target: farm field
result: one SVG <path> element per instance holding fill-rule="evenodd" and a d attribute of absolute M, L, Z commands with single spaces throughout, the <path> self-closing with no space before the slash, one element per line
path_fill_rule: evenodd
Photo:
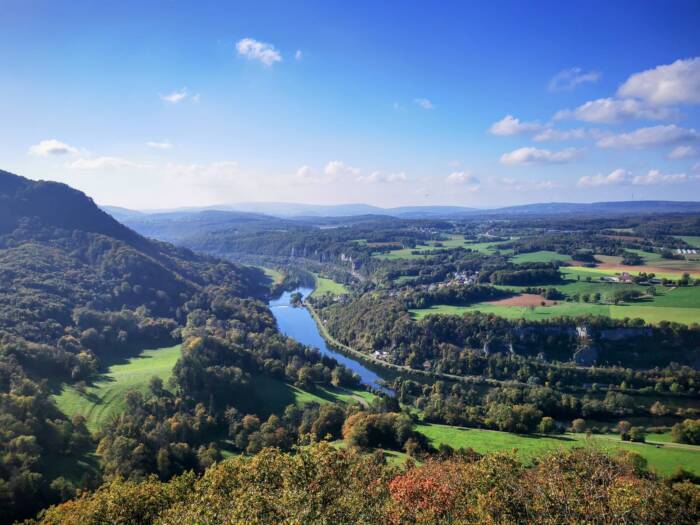
<path fill-rule="evenodd" d="M 571 256 L 561 254 L 551 251 L 538 251 L 536 252 L 524 253 L 516 255 L 511 258 L 511 261 L 516 264 L 528 263 L 543 262 L 543 263 L 556 261 L 569 262 L 572 260 Z"/>
<path fill-rule="evenodd" d="M 631 451 L 639 454 L 647 460 L 649 468 L 655 470 L 662 475 L 671 475 L 679 466 L 700 475 L 700 447 L 669 444 L 658 448 L 653 444 L 640 444 L 621 442 L 617 436 L 595 436 L 589 439 L 583 434 L 568 434 L 557 436 L 518 435 L 504 432 L 456 427 L 434 424 L 420 423 L 416 429 L 424 434 L 435 447 L 444 442 L 454 448 L 469 447 L 480 453 L 517 449 L 517 454 L 523 461 L 530 461 L 547 451 L 578 446 L 594 446 L 610 452 L 623 451 Z"/>
<path fill-rule="evenodd" d="M 72 386 L 63 386 L 61 393 L 53 397 L 60 410 L 69 417 L 78 413 L 86 417 L 88 428 L 92 431 L 97 430 L 108 418 L 125 410 L 124 395 L 128 390 L 135 389 L 143 392 L 147 391 L 149 379 L 154 376 L 161 378 L 166 385 L 175 364 L 181 354 L 181 345 L 166 348 L 145 350 L 125 363 L 113 365 L 82 393 Z"/>
<path fill-rule="evenodd" d="M 317 297 L 326 294 L 339 295 L 348 293 L 348 289 L 342 284 L 327 278 L 321 277 L 317 274 L 314 274 L 316 282 L 315 288 L 311 295 Z"/>
<path fill-rule="evenodd" d="M 500 251 L 501 254 L 508 255 L 513 253 L 513 249 L 505 249 L 499 250 L 499 246 L 509 241 L 488 241 L 486 242 L 482 242 L 466 243 L 464 248 L 470 249 L 477 252 L 487 254 L 492 254 L 497 251 Z"/>

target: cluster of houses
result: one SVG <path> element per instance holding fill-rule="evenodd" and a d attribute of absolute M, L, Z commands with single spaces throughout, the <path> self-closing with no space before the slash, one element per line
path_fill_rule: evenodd
<path fill-rule="evenodd" d="M 695 249 L 682 249 L 680 248 L 676 250 L 676 253 L 680 255 L 695 255 L 699 252 Z"/>
<path fill-rule="evenodd" d="M 432 291 L 436 289 L 440 289 L 455 286 L 476 284 L 479 275 L 478 271 L 473 272 L 463 271 L 461 272 L 457 272 L 450 278 L 446 281 L 435 283 L 428 285 L 427 290 Z"/>

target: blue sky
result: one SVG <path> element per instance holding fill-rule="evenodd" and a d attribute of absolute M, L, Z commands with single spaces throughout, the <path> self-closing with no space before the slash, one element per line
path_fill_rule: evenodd
<path fill-rule="evenodd" d="M 3 0 L 0 21 L 0 115 L 4 123 L 0 145 L 2 168 L 33 178 L 64 181 L 92 195 L 99 203 L 145 209 L 255 201 L 327 203 L 365 202 L 378 205 L 453 204 L 484 207 L 530 202 L 700 198 L 700 4 L 696 1 L 640 2 L 281 2 L 104 2 Z"/>

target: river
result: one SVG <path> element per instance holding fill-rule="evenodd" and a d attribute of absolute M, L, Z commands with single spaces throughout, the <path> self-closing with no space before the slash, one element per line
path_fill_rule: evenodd
<path fill-rule="evenodd" d="M 299 288 L 283 293 L 280 297 L 269 302 L 269 306 L 277 321 L 278 326 L 281 332 L 302 344 L 316 348 L 323 354 L 331 357 L 357 374 L 362 384 L 384 392 L 392 396 L 394 392 L 384 386 L 382 378 L 359 361 L 345 355 L 328 347 L 325 340 L 320 333 L 315 321 L 307 309 L 302 307 L 293 307 L 290 303 L 290 298 L 293 293 L 298 292 L 305 298 L 314 290 L 310 288 Z"/>

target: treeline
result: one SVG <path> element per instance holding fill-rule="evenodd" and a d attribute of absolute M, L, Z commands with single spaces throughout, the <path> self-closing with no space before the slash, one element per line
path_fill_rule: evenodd
<path fill-rule="evenodd" d="M 503 453 L 492 455 L 463 454 L 400 467 L 391 466 L 375 455 L 358 454 L 352 450 L 337 450 L 326 443 L 298 449 L 293 455 L 269 448 L 252 457 L 239 456 L 214 465 L 200 478 L 189 472 L 166 483 L 154 478 L 135 483 L 116 478 L 98 490 L 48 510 L 36 522 L 46 525 L 93 523 L 163 524 L 168 523 L 263 523 L 354 524 L 358 523 L 423 524 L 539 523 L 549 525 L 588 523 L 617 524 L 673 523 L 680 525 L 694 525 L 700 518 L 700 489 L 687 481 L 662 481 L 644 471 L 644 460 L 633 452 L 614 458 L 589 448 L 553 452 L 531 466 L 526 466 L 512 454 Z"/>
<path fill-rule="evenodd" d="M 346 304 L 332 304 L 321 309 L 320 314 L 331 334 L 344 344 L 364 352 L 384 351 L 389 353 L 391 362 L 413 368 L 424 368 L 424 362 L 428 361 L 434 371 L 461 374 L 481 374 L 486 367 L 473 365 L 474 360 L 488 359 L 486 356 L 477 357 L 480 352 L 485 354 L 514 352 L 526 357 L 536 358 L 540 357 L 547 361 L 570 361 L 582 343 L 580 328 L 585 332 L 585 341 L 598 349 L 598 364 L 636 368 L 668 367 L 672 363 L 692 364 L 700 355 L 700 326 L 662 322 L 657 326 L 646 326 L 642 320 L 615 320 L 604 317 L 558 318 L 540 321 L 509 320 L 493 315 L 472 313 L 461 316 L 430 315 L 418 321 L 412 319 L 408 309 L 414 297 L 423 297 L 414 293 L 407 294 L 406 304 L 402 295 L 391 297 L 368 293 Z M 518 377 L 511 366 L 505 379 Z M 472 293 L 465 289 L 454 293 Z M 487 377 L 500 374 L 492 372 Z M 478 287 L 474 293 L 482 293 Z"/>

